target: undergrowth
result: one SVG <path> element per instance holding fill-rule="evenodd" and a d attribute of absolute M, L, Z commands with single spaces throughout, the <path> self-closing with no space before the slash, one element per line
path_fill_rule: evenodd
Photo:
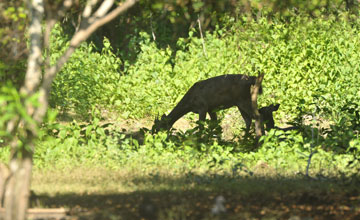
<path fill-rule="evenodd" d="M 60 115 L 75 114 L 79 119 L 70 118 L 68 122 L 46 122 L 40 130 L 40 139 L 37 144 L 34 160 L 35 167 L 102 166 L 113 169 L 131 168 L 154 169 L 150 167 L 172 167 L 176 170 L 207 169 L 221 169 L 231 172 L 246 169 L 248 173 L 261 160 L 278 172 L 297 172 L 306 173 L 308 164 L 311 171 L 328 174 L 354 172 L 358 171 L 360 147 L 359 142 L 359 68 L 360 39 L 358 22 L 348 21 L 346 15 L 339 14 L 313 18 L 306 15 L 290 17 L 286 22 L 277 17 L 269 20 L 264 16 L 254 21 L 243 16 L 236 19 L 229 17 L 224 18 L 225 26 L 205 34 L 204 40 L 193 35 L 200 30 L 194 28 L 189 30 L 189 39 L 178 38 L 176 52 L 169 48 L 158 48 L 147 33 L 142 33 L 136 38 L 140 49 L 135 62 L 131 65 L 113 50 L 108 40 L 104 38 L 102 51 L 98 53 L 93 43 L 82 44 L 54 80 L 50 104 Z M 252 141 L 242 137 L 241 132 L 233 132 L 240 135 L 231 141 L 221 138 L 221 129 L 201 132 L 197 128 L 185 132 L 152 134 L 145 129 L 139 131 L 140 139 L 123 131 L 112 122 L 105 126 L 101 115 L 98 111 L 111 110 L 116 117 L 123 120 L 151 117 L 168 112 L 182 97 L 191 85 L 199 80 L 223 74 L 234 74 L 238 73 L 252 75 L 265 72 L 264 91 L 259 100 L 260 106 L 280 102 L 280 109 L 275 114 L 275 121 L 281 126 L 286 123 L 293 124 L 299 129 L 287 132 L 273 130 L 263 137 L 261 146 L 254 149 Z M 51 51 L 53 60 L 59 56 L 68 43 L 59 24 L 54 30 Z M 13 110 L 9 106 L 0 104 L 0 121 L 4 121 Z M 1 148 L 1 159 L 6 160 L 8 149 Z M 220 114 L 222 120 L 227 111 Z"/>

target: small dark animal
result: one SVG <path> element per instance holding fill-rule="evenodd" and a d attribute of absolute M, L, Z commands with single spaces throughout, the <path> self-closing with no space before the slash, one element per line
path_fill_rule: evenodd
<path fill-rule="evenodd" d="M 199 121 L 204 121 L 207 113 L 210 115 L 211 120 L 217 121 L 216 111 L 229 108 L 235 106 L 237 106 L 246 124 L 246 133 L 248 133 L 253 118 L 255 118 L 251 102 L 251 86 L 254 85 L 257 77 L 238 74 L 230 74 L 228 75 L 223 75 L 211 78 L 195 83 L 188 91 L 180 101 L 170 113 L 169 115 L 163 115 L 160 120 L 156 118 L 153 126 L 152 131 L 157 132 L 160 130 L 169 130 L 178 119 L 190 112 L 199 113 Z M 260 111 L 261 119 L 267 123 L 267 129 L 274 127 L 274 121 L 272 116 L 272 112 L 278 109 L 279 105 L 270 105 L 272 106 L 265 107 L 259 110 Z M 262 94 L 262 86 L 259 89 L 259 94 Z"/>
<path fill-rule="evenodd" d="M 264 107 L 260 108 L 259 111 L 261 119 L 261 120 L 266 126 L 266 130 L 271 130 L 269 129 L 275 128 L 275 123 L 273 117 L 273 112 L 278 110 L 280 105 L 281 104 L 271 104 L 271 105 Z M 251 124 L 251 118 L 249 123 L 248 121 L 249 124 Z M 250 119 L 246 119 L 244 118 L 245 121 Z"/>

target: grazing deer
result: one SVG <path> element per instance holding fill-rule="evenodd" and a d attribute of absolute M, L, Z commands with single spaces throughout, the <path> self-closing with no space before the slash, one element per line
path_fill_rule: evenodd
<path fill-rule="evenodd" d="M 169 130 L 178 119 L 190 112 L 199 113 L 199 121 L 204 121 L 207 113 L 210 115 L 211 120 L 216 121 L 217 119 L 216 111 L 229 108 L 235 106 L 237 106 L 246 124 L 246 134 L 249 131 L 252 120 L 255 116 L 252 108 L 251 95 L 251 86 L 255 84 L 257 77 L 238 74 L 231 74 L 227 75 L 218 76 L 201 81 L 194 84 L 170 113 L 169 115 L 163 115 L 160 120 L 156 117 L 151 131 L 157 132 L 160 130 Z M 261 120 L 266 121 L 266 128 L 269 129 L 274 127 L 274 121 L 272 116 L 272 112 L 278 109 L 279 105 L 270 105 L 259 110 Z M 259 94 L 262 94 L 262 86 L 259 89 Z"/>

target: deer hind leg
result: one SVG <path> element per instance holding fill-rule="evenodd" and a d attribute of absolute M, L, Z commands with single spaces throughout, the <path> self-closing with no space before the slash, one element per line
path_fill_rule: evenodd
<path fill-rule="evenodd" d="M 248 134 L 252 123 L 252 119 L 256 119 L 256 116 L 252 108 L 252 105 L 251 100 L 246 100 L 241 102 L 237 104 L 237 106 L 241 114 L 244 119 L 246 126 L 246 135 Z M 261 129 L 263 133 L 263 129 L 264 131 L 263 125 Z M 260 122 L 261 123 L 261 117 L 259 118 Z"/>

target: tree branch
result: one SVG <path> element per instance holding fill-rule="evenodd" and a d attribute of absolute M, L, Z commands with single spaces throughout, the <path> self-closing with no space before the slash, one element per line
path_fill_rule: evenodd
<path fill-rule="evenodd" d="M 56 75 L 67 61 L 78 46 L 90 36 L 96 29 L 110 21 L 133 6 L 136 2 L 136 0 L 128 0 L 106 15 L 96 19 L 93 23 L 88 23 L 88 16 L 90 16 L 91 10 L 94 3 L 96 4 L 97 0 L 90 0 L 86 6 L 83 15 L 84 20 L 83 20 L 79 30 L 74 35 L 70 42 L 70 46 L 58 60 L 56 64 L 46 69 L 42 85 L 40 89 L 40 100 L 41 106 L 37 110 L 34 116 L 34 120 L 41 121 L 46 112 L 48 105 L 48 100 L 52 83 Z M 104 7 L 99 14 L 103 13 L 108 6 L 102 6 L 98 9 Z M 103 3 L 109 4 L 113 0 L 108 0 Z"/>
<path fill-rule="evenodd" d="M 81 15 L 85 18 L 89 18 L 92 12 L 92 8 L 97 4 L 98 0 L 89 0 L 87 3 L 83 12 L 83 15 Z"/>
<path fill-rule="evenodd" d="M 207 55 L 205 43 L 203 35 L 201 26 L 201 22 L 199 17 L 198 15 L 198 20 L 197 20 L 200 32 L 201 39 L 202 41 L 203 51 L 206 58 L 208 57 Z"/>
<path fill-rule="evenodd" d="M 89 23 L 93 23 L 95 21 L 99 18 L 103 17 L 110 9 L 112 6 L 114 2 L 114 0 L 107 0 L 105 1 L 104 1 L 98 9 L 89 20 Z"/>
<path fill-rule="evenodd" d="M 119 15 L 127 10 L 135 4 L 137 0 L 128 0 L 122 4 L 105 16 L 99 18 L 95 20 L 91 23 L 87 23 L 87 21 L 83 20 L 82 24 L 79 31 L 75 34 L 70 43 L 70 47 L 75 47 L 75 48 L 92 34 L 96 29 L 110 21 Z"/>

